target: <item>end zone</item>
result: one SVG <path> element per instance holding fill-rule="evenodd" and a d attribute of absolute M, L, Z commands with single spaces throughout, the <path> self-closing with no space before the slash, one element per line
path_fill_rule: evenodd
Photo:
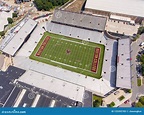
<path fill-rule="evenodd" d="M 98 62 L 99 64 L 100 51 L 101 49 L 97 47 L 96 46 L 93 59 L 91 71 L 93 72 L 97 72 Z"/>

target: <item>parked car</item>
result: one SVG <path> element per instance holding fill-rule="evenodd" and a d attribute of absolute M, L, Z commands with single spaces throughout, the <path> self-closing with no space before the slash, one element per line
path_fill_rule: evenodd
<path fill-rule="evenodd" d="M 144 46 L 144 42 L 141 42 L 139 46 Z"/>
<path fill-rule="evenodd" d="M 123 103 L 126 104 L 130 102 L 131 101 L 127 100 Z"/>
<path fill-rule="evenodd" d="M 116 95 L 120 92 L 118 91 L 117 91 L 113 94 Z"/>

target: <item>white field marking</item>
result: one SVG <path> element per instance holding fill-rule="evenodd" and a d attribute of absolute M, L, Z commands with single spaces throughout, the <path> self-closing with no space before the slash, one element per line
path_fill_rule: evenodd
<path fill-rule="evenodd" d="M 62 40 L 71 42 L 76 43 L 83 45 L 92 47 L 96 47 L 96 46 L 85 44 L 84 44 L 81 42 L 74 41 L 62 38 L 61 37 Z M 60 38 L 54 37 L 52 38 L 58 39 Z M 87 42 L 87 41 L 86 40 L 86 42 Z"/>
<path fill-rule="evenodd" d="M 41 57 L 37 57 L 39 58 L 51 61 L 52 62 L 53 62 L 63 65 L 71 67 L 76 69 L 77 68 L 84 70 L 88 72 L 94 73 L 90 70 L 87 70 L 83 68 L 73 66 L 63 63 L 52 60 L 45 58 Z M 81 65 L 82 65 L 82 64 L 81 63 Z"/>
<path fill-rule="evenodd" d="M 37 53 L 40 47 L 42 46 L 40 45 L 39 48 L 37 49 L 37 51 L 34 56 L 39 58 L 42 58 L 42 59 L 49 60 L 49 61 L 54 61 L 55 63 L 60 63 L 60 62 L 57 62 L 53 60 L 51 60 L 46 58 L 43 58 L 43 57 L 38 57 L 38 56 L 36 56 L 36 53 Z M 63 39 L 62 37 L 61 39 L 65 40 L 65 41 L 73 42 L 74 43 L 82 44 L 83 45 L 83 43 L 80 42 L 72 41 L 71 40 Z M 74 67 L 74 66 L 71 66 L 71 67 L 74 67 L 74 68 L 79 68 L 89 72 L 93 72 L 91 70 L 87 70 L 79 67 Z M 90 47 L 96 47 L 96 46 L 87 45 L 87 46 L 90 46 Z M 63 63 L 61 63 L 63 65 L 63 64 L 68 66 L 70 66 L 70 65 L 68 65 Z M 60 38 L 52 37 L 58 39 Z M 41 44 L 44 43 L 42 42 Z M 66 61 L 65 59 L 64 61 Z M 97 71 L 95 73 L 97 73 Z M 44 41 L 45 39 L 43 40 Z M 86 44 L 85 44 L 86 45 Z M 101 49 L 101 48 L 100 48 Z M 98 69 L 97 69 L 98 70 Z"/>
<path fill-rule="evenodd" d="M 40 95 L 38 94 L 37 93 L 36 97 L 33 102 L 31 107 L 36 107 L 37 104 L 40 98 Z"/>
<path fill-rule="evenodd" d="M 20 95 L 15 103 L 13 107 L 18 107 L 18 106 L 20 103 L 23 97 L 26 92 L 26 89 L 23 89 L 20 94 Z"/>
<path fill-rule="evenodd" d="M 3 108 L 4 106 L 7 102 L 11 96 L 16 87 L 16 85 L 11 92 L 9 96 L 3 105 Z"/>

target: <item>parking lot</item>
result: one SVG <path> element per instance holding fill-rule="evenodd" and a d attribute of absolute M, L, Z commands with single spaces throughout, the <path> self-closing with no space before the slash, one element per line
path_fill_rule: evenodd
<path fill-rule="evenodd" d="M 19 78 L 19 77 L 26 71 L 21 69 L 11 66 L 5 71 L 6 72 L 0 71 L 0 106 L 3 106 L 13 91 L 15 86 L 11 83 L 14 82 L 14 80 Z"/>
<path fill-rule="evenodd" d="M 18 82 L 16 86 L 12 89 L 14 89 L 12 93 L 7 101 L 3 106 L 6 107 L 78 107 L 82 107 L 82 103 L 81 102 L 77 102 L 74 100 L 69 99 L 59 95 L 43 90 L 32 86 L 21 82 Z M 36 100 L 36 98 L 39 94 L 39 99 L 37 101 Z M 24 90 L 26 90 L 24 94 L 22 95 L 22 92 Z M 20 101 L 19 98 L 20 97 L 21 97 L 22 96 L 22 97 Z M 35 106 L 34 105 L 35 101 L 37 102 L 36 103 Z M 53 104 L 51 103 L 54 102 Z M 18 99 L 19 101 L 18 103 Z"/>

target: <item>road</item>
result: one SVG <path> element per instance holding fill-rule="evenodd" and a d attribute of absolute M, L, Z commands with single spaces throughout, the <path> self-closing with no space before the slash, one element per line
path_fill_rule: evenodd
<path fill-rule="evenodd" d="M 138 53 L 139 50 L 140 52 L 140 48 L 139 44 L 144 41 L 144 34 L 142 35 L 141 35 L 139 39 L 136 40 L 138 41 L 133 42 L 131 45 L 131 49 L 132 53 L 131 51 L 132 62 L 131 60 L 132 66 L 132 96 L 130 100 L 133 102 L 137 101 L 136 100 L 137 95 L 142 94 L 144 94 L 144 85 L 140 87 L 137 86 L 137 79 L 136 64 L 136 57 Z"/>

